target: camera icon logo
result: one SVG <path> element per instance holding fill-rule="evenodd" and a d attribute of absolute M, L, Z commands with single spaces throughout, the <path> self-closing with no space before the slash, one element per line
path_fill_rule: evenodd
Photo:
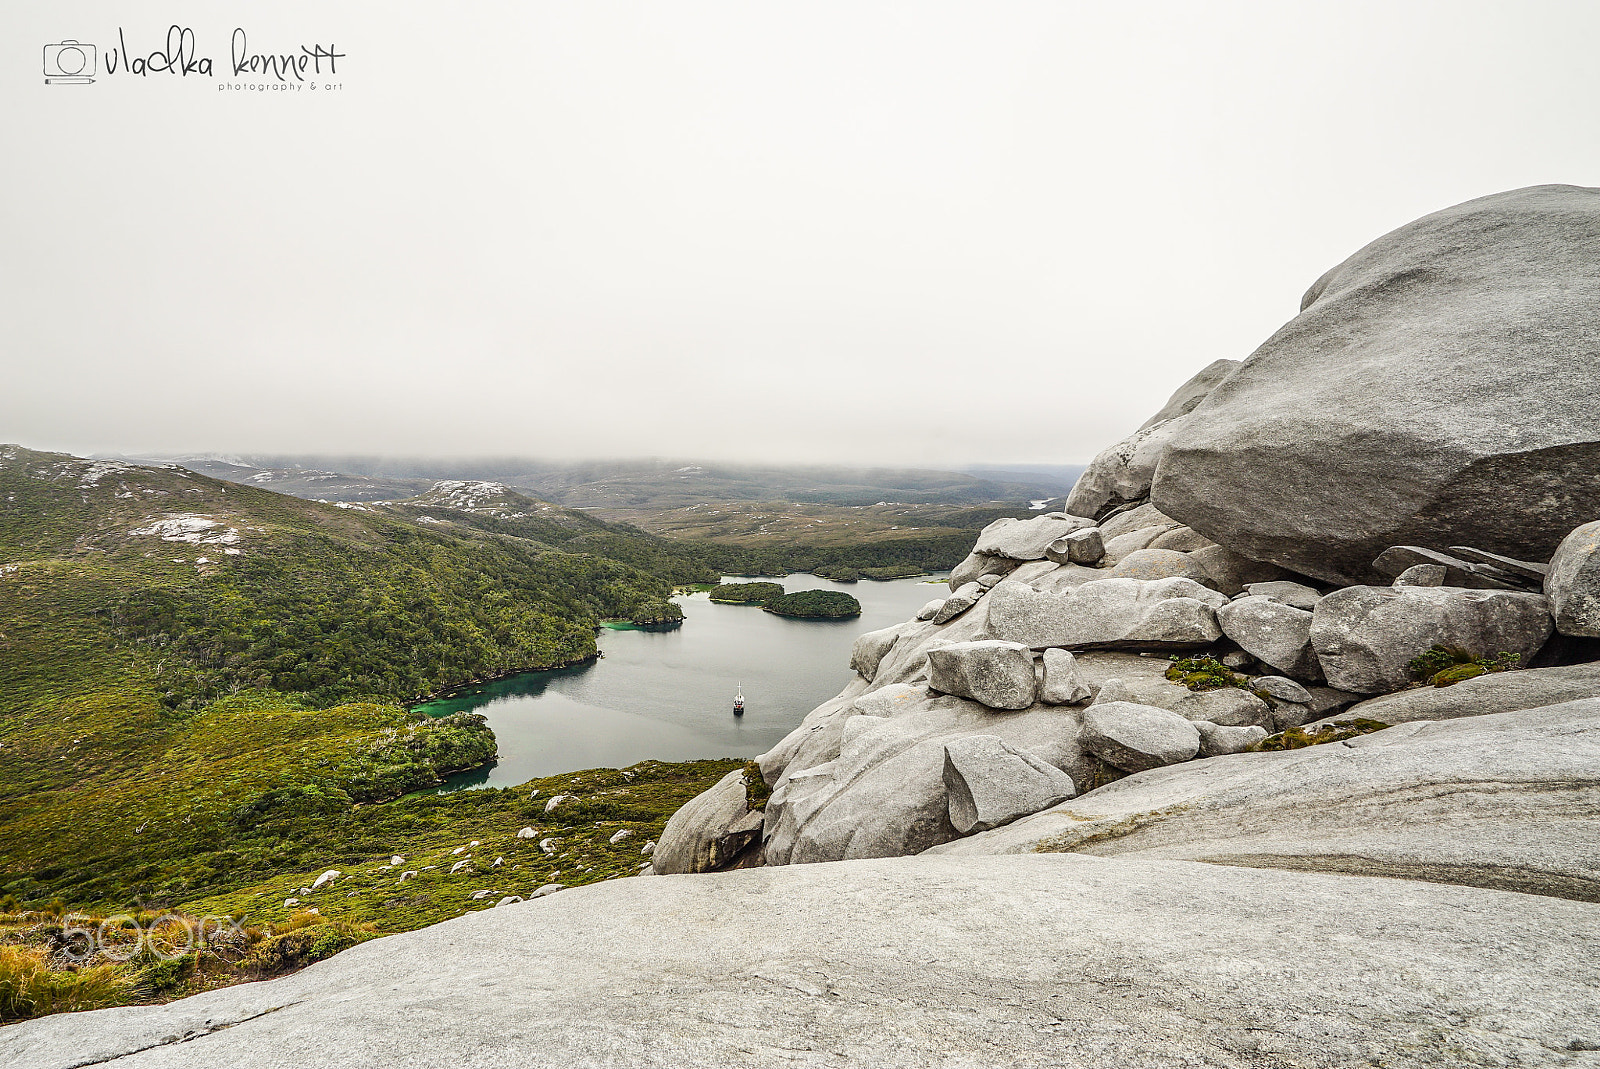
<path fill-rule="evenodd" d="M 45 45 L 43 49 L 43 71 L 46 84 L 92 84 L 96 73 L 97 51 L 95 46 L 68 39 L 58 43 Z"/>

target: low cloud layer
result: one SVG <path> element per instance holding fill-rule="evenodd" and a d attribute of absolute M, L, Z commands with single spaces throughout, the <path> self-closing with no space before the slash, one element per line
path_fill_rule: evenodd
<path fill-rule="evenodd" d="M 933 464 L 1082 461 L 1147 417 L 1183 379 L 1217 357 L 1242 358 L 1291 315 L 1315 277 L 1381 233 L 1438 207 L 1509 187 L 1600 176 L 1600 146 L 1586 131 L 1600 76 L 1590 57 L 1597 13 L 1575 5 L 1534 5 L 1509 22 L 1496 5 L 1337 5 L 1290 14 L 1278 5 L 866 5 L 287 3 L 229 13 L 194 1 L 132 13 L 126 3 L 13 4 L 0 14 L 0 38 L 21 44 L 0 58 L 0 135 L 9 147 L 0 178 L 0 440 L 77 451 L 701 457 L 756 461 Z M 214 75 L 102 74 L 93 85 L 45 85 L 37 47 L 71 38 L 148 55 L 176 22 L 194 29 L 194 50 L 218 59 Z M 270 90 L 271 71 L 232 73 L 232 30 L 263 55 L 328 44 L 345 57 L 318 89 Z"/>

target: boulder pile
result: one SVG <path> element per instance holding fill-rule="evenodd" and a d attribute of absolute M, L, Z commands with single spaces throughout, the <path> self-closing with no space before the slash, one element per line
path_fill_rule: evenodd
<path fill-rule="evenodd" d="M 1600 191 L 1554 186 L 1515 191 L 1448 209 L 1381 238 L 1317 281 L 1298 316 L 1246 361 L 1216 360 L 1183 385 L 1143 427 L 1093 460 L 1059 513 L 999 520 L 984 529 L 949 579 L 950 591 L 905 623 L 861 636 L 850 657 L 854 681 L 757 762 L 772 795 L 759 819 L 766 865 L 913 854 L 975 836 L 988 842 L 1040 811 L 1067 811 L 1115 785 L 1193 762 L 1225 759 L 1267 777 L 1276 751 L 1427 718 L 1505 712 L 1600 695 L 1595 670 L 1570 668 L 1600 655 L 1600 310 Z M 1488 699 L 1478 704 L 1451 701 L 1451 684 Z"/>

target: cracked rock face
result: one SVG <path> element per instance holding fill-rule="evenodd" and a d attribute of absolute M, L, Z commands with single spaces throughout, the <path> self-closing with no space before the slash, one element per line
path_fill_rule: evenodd
<path fill-rule="evenodd" d="M 1547 184 L 1481 198 L 1421 218 L 1369 244 L 1319 279 L 1302 301 L 1302 310 L 1207 396 L 1169 437 L 1154 475 L 1151 499 L 1162 511 L 1238 553 L 1343 585 L 1373 580 L 1372 560 L 1393 545 L 1472 546 L 1524 560 L 1547 561 L 1564 535 L 1593 519 L 1600 492 L 1600 300 L 1600 189 Z"/>
<path fill-rule="evenodd" d="M 1070 776 L 1031 754 L 1011 746 L 995 735 L 975 735 L 947 742 L 942 779 L 949 793 L 949 819 L 961 835 L 989 830 L 1071 798 L 1077 791 Z"/>

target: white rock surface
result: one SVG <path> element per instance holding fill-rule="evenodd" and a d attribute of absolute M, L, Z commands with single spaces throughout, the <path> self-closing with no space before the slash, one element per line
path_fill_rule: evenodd
<path fill-rule="evenodd" d="M 1194 692 L 1155 673 L 1163 666 L 1158 662 L 1151 666 L 1151 673 L 1106 679 L 1096 692 L 1094 703 L 1129 702 L 1164 709 L 1192 721 L 1208 721 L 1227 726 L 1256 726 L 1269 727 L 1274 724 L 1273 710 L 1267 702 L 1251 692 L 1236 687 L 1222 687 Z"/>
<path fill-rule="evenodd" d="M 1278 752 L 1240 754 L 1162 768 L 1121 779 L 1040 814 L 938 848 L 937 853 L 1080 851 L 1104 856 L 1207 859 L 1219 863 L 1457 883 L 1578 899 L 1600 916 L 1600 853 L 1574 846 L 1600 841 L 1600 808 L 1595 807 L 1596 769 L 1600 769 L 1600 698 L 1441 722 L 1413 722 L 1341 742 Z"/>
<path fill-rule="evenodd" d="M 1092 522 L 1077 516 L 1058 518 L 1041 516 L 1027 519 L 1003 517 L 984 528 L 977 538 L 973 553 L 984 556 L 1008 558 L 1017 561 L 1043 560 L 1051 543 L 1077 530 L 1093 526 Z"/>
<path fill-rule="evenodd" d="M 1526 664 L 1550 636 L 1553 625 L 1545 596 L 1539 594 L 1455 588 L 1355 586 L 1336 591 L 1317 603 L 1310 637 L 1328 684 L 1336 688 L 1362 693 L 1384 693 L 1399 690 L 1412 681 L 1406 664 L 1436 644 L 1463 648 L 1481 657 L 1513 652 Z"/>
<path fill-rule="evenodd" d="M 1075 708 L 1038 705 L 1026 710 L 1001 714 L 965 698 L 928 696 L 926 690 L 901 684 L 832 708 L 825 706 L 812 714 L 782 746 L 787 756 L 765 755 L 760 762 L 773 780 L 773 792 L 766 805 L 765 856 L 770 865 L 911 854 L 959 835 L 948 817 L 948 795 L 942 779 L 945 744 L 968 735 L 994 735 L 1080 780 L 1093 770 L 1078 744 L 1079 720 Z M 886 715 L 849 710 L 858 703 Z"/>
<path fill-rule="evenodd" d="M 702 873 L 733 859 L 722 842 L 732 827 L 744 818 L 749 811 L 743 770 L 734 769 L 713 786 L 676 811 L 666 825 L 651 856 L 656 874 Z"/>
<path fill-rule="evenodd" d="M 1562 540 L 1552 558 L 1543 589 L 1550 600 L 1556 628 L 1562 635 L 1600 637 L 1600 520 L 1578 526 Z"/>
<path fill-rule="evenodd" d="M 1281 580 L 1251 583 L 1245 586 L 1244 593 L 1250 596 L 1260 596 L 1271 597 L 1287 605 L 1308 611 L 1312 610 L 1323 595 L 1314 588 L 1298 582 Z"/>
<path fill-rule="evenodd" d="M 318 890 L 326 886 L 330 886 L 342 873 L 338 870 L 330 870 L 321 873 L 312 884 L 311 887 L 312 891 Z"/>
<path fill-rule="evenodd" d="M 1574 665 L 1490 673 L 1447 686 L 1409 689 L 1365 700 L 1327 716 L 1310 726 L 1317 727 L 1324 723 L 1360 717 L 1391 724 L 1447 720 L 1542 707 L 1580 699 L 1600 696 L 1600 662 Z"/>
<path fill-rule="evenodd" d="M 109 1062 L 121 1069 L 394 1069 L 740 1066 L 749 1069 L 804 1066 L 1168 1069 L 1177 1064 L 1334 1069 L 1379 1062 L 1388 1067 L 1583 1064 L 1568 1048 L 1598 1035 L 1600 913 L 1585 903 L 1428 883 L 1058 854 L 996 857 L 926 857 L 604 882 L 365 943 L 283 979 L 229 987 L 169 1004 L 59 1015 L 0 1029 L 0 1063 L 11 1069 L 61 1069 Z"/>
<path fill-rule="evenodd" d="M 1321 681 L 1323 674 L 1311 641 L 1313 613 L 1268 595 L 1250 595 L 1231 602 L 1217 611 L 1217 621 L 1224 634 L 1257 659 L 1288 676 L 1312 682 Z"/>
<path fill-rule="evenodd" d="M 1205 721 L 1195 721 L 1194 724 L 1200 735 L 1199 757 L 1207 758 L 1242 752 L 1252 745 L 1268 737 L 1268 730 L 1258 726 L 1243 726 L 1237 727 L 1220 725 Z"/>
<path fill-rule="evenodd" d="M 1092 704 L 1084 713 L 1081 746 L 1106 762 L 1125 771 L 1135 772 L 1190 760 L 1198 754 L 1200 742 L 1199 730 L 1189 720 L 1163 709 L 1122 701 Z"/>
<path fill-rule="evenodd" d="M 1042 677 L 1039 700 L 1047 704 L 1063 705 L 1078 704 L 1088 701 L 1094 694 L 1078 672 L 1076 658 L 1070 651 L 1054 648 L 1048 648 L 1043 651 L 1042 662 Z"/>
<path fill-rule="evenodd" d="M 1096 565 L 1102 560 L 1106 552 L 1104 540 L 1099 528 L 1091 527 L 1076 531 L 1053 542 L 1046 548 L 1046 559 L 1056 563 L 1068 563 L 1084 565 Z"/>
<path fill-rule="evenodd" d="M 850 667 L 864 679 L 870 682 L 874 677 L 878 666 L 899 636 L 900 624 L 863 634 L 856 639 L 852 647 Z"/>
<path fill-rule="evenodd" d="M 989 628 L 994 637 L 1036 648 L 1049 647 L 1139 646 L 1150 648 L 1182 648 L 1209 644 L 1221 636 L 1214 611 L 1229 599 L 1184 577 L 1149 581 L 1121 578 L 1088 581 L 1062 594 L 1044 594 L 1014 580 L 1000 584 L 987 596 Z"/>
<path fill-rule="evenodd" d="M 990 830 L 1073 797 L 1077 791 L 1070 776 L 1037 757 L 1009 745 L 995 735 L 972 735 L 946 743 L 942 778 L 949 795 L 948 810 L 951 823 L 961 835 Z"/>
<path fill-rule="evenodd" d="M 936 647 L 928 651 L 929 685 L 934 691 L 971 699 L 993 709 L 1018 710 L 1032 706 L 1036 699 L 1035 669 L 1030 649 L 1017 643 L 994 640 L 983 640 Z"/>

